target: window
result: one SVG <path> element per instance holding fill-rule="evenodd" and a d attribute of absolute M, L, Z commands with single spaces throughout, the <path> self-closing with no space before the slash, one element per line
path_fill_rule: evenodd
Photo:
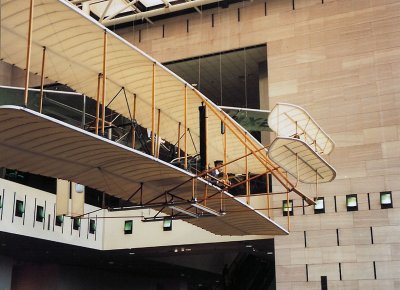
<path fill-rule="evenodd" d="M 24 202 L 20 200 L 16 200 L 15 211 L 15 216 L 20 217 L 22 217 L 25 211 Z"/>
<path fill-rule="evenodd" d="M 79 230 L 80 228 L 81 223 L 81 219 L 79 218 L 73 218 L 73 229 L 75 230 Z"/>
<path fill-rule="evenodd" d="M 1 195 L 0 196 L 0 209 L 3 208 L 3 199 Z"/>
<path fill-rule="evenodd" d="M 283 216 L 288 216 L 288 212 L 290 216 L 293 216 L 293 200 L 288 200 L 290 201 L 285 200 L 281 201 L 283 202 L 282 210 L 283 212 Z"/>
<path fill-rule="evenodd" d="M 133 226 L 133 221 L 131 220 L 126 220 L 124 226 L 124 233 L 127 234 L 132 234 Z"/>
<path fill-rule="evenodd" d="M 166 217 L 165 219 L 164 217 L 163 226 L 163 231 L 171 231 L 172 229 L 172 218 L 170 217 Z"/>
<path fill-rule="evenodd" d="M 89 224 L 89 233 L 91 234 L 95 234 L 96 230 L 96 221 L 94 219 L 90 219 Z"/>
<path fill-rule="evenodd" d="M 392 199 L 392 192 L 390 191 L 386 191 L 384 192 L 380 192 L 380 199 L 381 209 L 392 208 L 393 208 Z"/>
<path fill-rule="evenodd" d="M 316 214 L 325 213 L 325 210 L 324 197 L 319 197 L 314 199 L 314 201 L 317 203 L 314 206 L 314 213 Z"/>
<path fill-rule="evenodd" d="M 358 207 L 357 194 L 352 194 L 350 195 L 346 195 L 346 203 L 347 211 L 358 211 Z"/>
<path fill-rule="evenodd" d="M 64 216 L 62 215 L 58 215 L 57 217 L 56 215 L 55 225 L 58 226 L 62 226 L 62 225 L 64 221 Z"/>
<path fill-rule="evenodd" d="M 39 206 L 39 204 L 36 208 L 36 221 L 39 222 L 43 222 L 44 220 L 45 215 L 43 206 Z"/>

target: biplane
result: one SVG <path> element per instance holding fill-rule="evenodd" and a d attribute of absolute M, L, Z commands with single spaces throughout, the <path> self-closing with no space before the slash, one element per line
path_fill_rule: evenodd
<path fill-rule="evenodd" d="M 279 104 L 270 112 L 230 108 L 220 108 L 192 86 L 131 44 L 86 15 L 66 0 L 2 0 L 1 5 L 1 60 L 26 70 L 24 94 L 20 101 L 0 106 L 0 166 L 56 178 L 62 181 L 72 182 L 96 189 L 126 201 L 129 205 L 108 209 L 112 211 L 151 208 L 156 210 L 157 214 L 143 218 L 143 222 L 162 220 L 166 218 L 180 219 L 218 235 L 279 235 L 289 233 L 265 214 L 249 205 L 251 180 L 261 176 L 271 176 L 288 192 L 294 192 L 310 205 L 315 204 L 314 200 L 297 189 L 297 182 L 312 183 L 329 182 L 335 178 L 335 170 L 321 157 L 333 151 L 334 143 L 305 110 L 295 105 Z M 43 107 L 44 79 L 56 81 L 91 99 L 94 107 L 94 120 L 85 122 L 86 112 L 82 111 L 82 127 L 70 124 L 46 113 Z M 250 134 L 257 122 L 248 130 L 241 125 L 252 113 L 268 114 L 268 118 L 260 124 L 277 134 L 277 138 L 266 147 Z M 37 99 L 33 100 L 29 82 L 30 73 L 41 75 L 41 84 L 37 91 Z M 69 214 L 67 204 L 69 197 L 59 195 L 57 201 L 57 214 Z M 169 160 L 160 153 L 166 143 L 170 149 Z M 242 194 L 246 199 L 231 194 L 235 188 L 242 188 Z M 118 139 L 112 134 L 122 128 L 126 131 Z M 266 197 L 273 195 L 266 181 Z M 85 215 L 81 206 L 74 216 Z M 217 166 L 213 165 L 216 160 L 222 161 Z M 223 174 L 212 174 L 217 170 Z M 120 142 L 123 137 L 127 142 Z"/>

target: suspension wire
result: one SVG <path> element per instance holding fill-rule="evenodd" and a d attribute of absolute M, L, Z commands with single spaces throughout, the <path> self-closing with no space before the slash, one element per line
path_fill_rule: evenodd
<path fill-rule="evenodd" d="M 244 48 L 244 74 L 245 90 L 245 107 L 248 108 L 248 104 L 247 87 L 247 63 L 246 52 L 246 48 Z"/>
<path fill-rule="evenodd" d="M 219 57 L 220 55 L 219 64 L 219 70 L 220 86 L 220 104 L 222 107 L 223 103 L 223 88 L 222 81 L 223 83 L 222 76 L 222 54 L 220 51 Z"/>
<path fill-rule="evenodd" d="M 193 144 L 193 146 L 196 152 L 197 155 L 198 153 L 198 152 L 193 138 L 189 127 L 187 130 L 189 133 L 189 135 Z"/>
<path fill-rule="evenodd" d="M 124 87 L 123 86 L 123 91 L 125 98 L 126 103 L 128 110 L 131 121 L 133 121 L 133 116 L 132 116 L 128 100 L 127 101 L 127 97 L 126 92 Z"/>
<path fill-rule="evenodd" d="M 201 56 L 199 56 L 198 67 L 198 90 L 201 91 Z M 202 38 L 202 32 L 203 16 L 203 5 L 201 5 L 200 8 L 202 13 L 200 15 L 200 27 L 201 29 L 200 34 L 200 38 Z"/>
<path fill-rule="evenodd" d="M 220 104 L 222 107 L 223 103 L 223 88 L 222 71 L 222 51 L 221 53 L 222 48 L 220 48 L 219 61 L 219 68 L 220 86 Z M 220 2 L 218 1 L 217 11 L 217 15 L 219 19 L 220 21 L 221 19 L 221 18 L 219 14 L 220 12 Z"/>
<path fill-rule="evenodd" d="M 2 51 L 1 47 L 2 41 L 2 28 L 1 30 L 2 24 L 2 0 L 0 0 L 0 60 L 2 57 Z"/>
<path fill-rule="evenodd" d="M 243 50 L 244 56 L 244 74 L 245 92 L 245 107 L 248 108 L 248 104 L 247 87 L 247 61 L 246 50 L 246 46 Z M 244 0 L 242 0 L 242 8 L 244 11 L 245 5 Z"/>
<path fill-rule="evenodd" d="M 124 90 L 124 87 L 121 87 L 121 88 L 117 93 L 110 101 L 106 106 L 107 109 L 108 107 L 111 103 L 112 103 L 122 90 Z"/>

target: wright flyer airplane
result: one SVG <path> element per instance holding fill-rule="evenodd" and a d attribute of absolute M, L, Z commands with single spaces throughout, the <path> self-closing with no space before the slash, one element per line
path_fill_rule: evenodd
<path fill-rule="evenodd" d="M 1 59 L 26 71 L 25 88 L 20 98 L 10 98 L 0 106 L 0 166 L 57 178 L 57 215 L 85 216 L 78 188 L 72 196 L 72 210 L 68 208 L 69 196 L 64 190 L 70 183 L 90 187 L 121 199 L 125 202 L 121 207 L 109 208 L 110 211 L 153 208 L 158 214 L 143 217 L 143 222 L 171 219 L 180 219 L 218 235 L 287 235 L 288 230 L 274 222 L 267 211 L 262 212 L 250 206 L 252 181 L 260 178 L 266 180 L 264 194 L 270 207 L 270 197 L 274 194 L 268 176 L 286 192 L 299 195 L 309 206 L 316 202 L 297 188 L 298 182 L 315 184 L 332 181 L 337 173 L 323 157 L 334 150 L 334 143 L 305 110 L 295 105 L 278 103 L 271 112 L 236 108 L 220 108 L 192 86 L 131 44 L 83 13 L 67 0 L 2 0 L 1 5 Z M 44 82 L 48 79 L 64 85 L 90 99 L 95 108 L 93 118 L 88 120 L 83 109 L 81 126 L 61 120 L 43 109 Z M 276 137 L 270 145 L 264 146 L 251 135 L 243 122 L 253 114 L 258 114 L 264 129 L 275 132 Z M 41 75 L 41 85 L 35 91 L 29 88 L 30 73 Z M 165 148 L 169 150 L 168 158 L 162 153 Z M 71 94 L 68 98 L 77 98 Z M 113 132 L 119 132 L 118 138 Z"/>

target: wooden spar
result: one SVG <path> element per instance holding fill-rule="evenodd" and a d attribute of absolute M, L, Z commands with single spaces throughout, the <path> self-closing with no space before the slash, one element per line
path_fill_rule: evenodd
<path fill-rule="evenodd" d="M 41 71 L 41 75 L 40 92 L 39 110 L 39 113 L 42 113 L 43 104 L 43 100 L 44 92 L 43 94 L 44 80 L 44 71 L 45 63 L 46 51 L 46 47 L 43 47 L 42 62 Z"/>
<path fill-rule="evenodd" d="M 96 107 L 96 119 L 95 130 L 95 134 L 98 135 L 99 131 L 99 114 L 100 108 L 99 110 L 100 105 L 99 100 L 100 102 L 101 80 L 101 75 L 99 72 L 98 77 L 97 90 Z"/>
<path fill-rule="evenodd" d="M 196 179 L 192 179 L 192 199 L 194 202 L 195 198 L 195 183 Z"/>
<path fill-rule="evenodd" d="M 31 59 L 32 39 L 32 34 L 33 20 L 34 0 L 30 0 L 29 20 L 28 37 L 27 44 L 26 65 L 25 87 L 24 96 L 24 106 L 27 107 L 28 103 L 28 95 L 29 81 L 30 65 Z"/>
<path fill-rule="evenodd" d="M 204 135 L 205 141 L 205 163 L 204 161 L 205 168 L 202 170 L 207 170 L 208 168 L 208 120 L 208 115 L 207 108 L 206 106 L 204 107 L 205 113 L 205 137 Z"/>
<path fill-rule="evenodd" d="M 248 151 L 247 146 L 245 146 L 245 166 L 246 182 L 246 203 L 249 204 L 250 204 L 250 198 L 249 183 L 248 164 L 248 159 L 247 155 Z"/>
<path fill-rule="evenodd" d="M 136 138 L 136 130 L 134 126 L 133 125 L 132 123 L 131 133 L 132 135 L 132 146 L 133 150 L 135 148 Z M 133 111 L 133 120 L 136 120 L 136 94 L 134 94 Z"/>
<path fill-rule="evenodd" d="M 270 205 L 270 199 L 269 184 L 269 175 L 267 172 L 266 177 L 266 184 L 267 200 L 268 216 L 270 219 L 270 209 L 269 211 Z"/>
<path fill-rule="evenodd" d="M 102 123 L 101 132 L 103 137 L 105 134 L 105 120 L 106 119 L 105 112 L 105 107 L 106 87 L 106 81 L 107 77 L 106 70 L 106 65 L 107 45 L 107 33 L 105 29 L 104 34 L 103 54 L 103 65 L 102 84 L 103 82 L 102 91 Z"/>
<path fill-rule="evenodd" d="M 207 206 L 208 190 L 208 186 L 209 185 L 205 184 L 204 197 L 203 195 L 204 203 L 203 201 L 204 206 Z"/>
<path fill-rule="evenodd" d="M 227 132 L 225 131 L 224 130 L 223 139 L 224 162 L 224 168 L 223 179 L 226 181 L 228 181 L 227 166 Z"/>
<path fill-rule="evenodd" d="M 178 122 L 178 144 L 177 142 L 178 148 L 177 147 L 178 153 L 178 159 L 180 159 L 181 155 L 180 143 L 181 131 L 181 122 Z"/>
<path fill-rule="evenodd" d="M 158 109 L 158 117 L 157 124 L 156 145 L 156 157 L 159 158 L 160 147 L 160 143 L 161 139 L 159 136 L 160 132 L 160 123 L 161 111 L 162 110 Z"/>
<path fill-rule="evenodd" d="M 185 83 L 184 92 L 184 168 L 187 169 L 187 86 Z"/>
<path fill-rule="evenodd" d="M 152 112 L 151 113 L 152 119 L 151 138 L 151 152 L 152 156 L 155 156 L 155 139 L 154 141 L 155 135 L 154 133 L 155 129 L 155 63 L 153 63 L 152 70 L 152 95 L 151 108 Z"/>
<path fill-rule="evenodd" d="M 275 169 L 271 162 L 266 155 L 255 154 L 256 149 L 260 147 L 255 144 L 253 140 L 248 138 L 245 133 L 236 123 L 232 122 L 228 119 L 231 122 L 229 123 L 223 120 L 226 119 L 226 115 L 223 111 L 219 111 L 208 102 L 208 100 L 201 96 L 197 90 L 193 89 L 195 93 L 213 112 L 231 131 L 245 147 L 247 145 L 242 138 L 246 139 L 253 148 L 248 147 L 251 152 L 257 160 L 259 160 L 268 170 L 284 187 L 290 191 L 293 191 L 303 198 L 309 205 L 313 205 L 316 203 L 293 186 L 287 178 L 282 173 Z M 236 130 L 232 129 L 233 126 Z"/>
<path fill-rule="evenodd" d="M 286 204 L 287 220 L 287 228 L 289 232 L 290 230 L 290 209 L 291 207 L 289 205 L 289 190 L 287 190 L 286 197 Z M 286 174 L 287 176 L 287 171 Z"/>

